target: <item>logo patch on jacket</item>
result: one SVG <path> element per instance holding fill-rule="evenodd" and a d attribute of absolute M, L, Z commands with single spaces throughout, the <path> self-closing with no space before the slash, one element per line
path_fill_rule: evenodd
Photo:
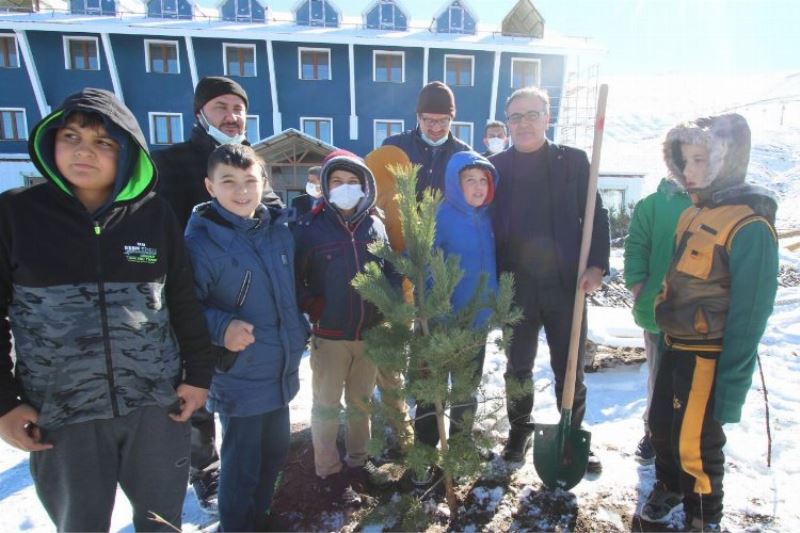
<path fill-rule="evenodd" d="M 148 246 L 144 243 L 139 242 L 132 245 L 124 245 L 123 253 L 129 262 L 143 264 L 154 264 L 157 262 L 158 254 L 158 249 Z"/>

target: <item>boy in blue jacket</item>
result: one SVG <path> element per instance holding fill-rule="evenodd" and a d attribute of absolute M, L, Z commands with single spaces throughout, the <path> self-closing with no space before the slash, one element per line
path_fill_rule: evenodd
<path fill-rule="evenodd" d="M 214 344 L 219 347 L 219 355 L 208 398 L 208 410 L 219 413 L 223 432 L 219 490 L 220 529 L 224 531 L 257 531 L 265 529 L 276 481 L 288 452 L 290 432 L 289 403 L 299 389 L 299 364 L 308 336 L 307 322 L 298 309 L 294 287 L 294 246 L 285 211 L 261 204 L 266 178 L 263 163 L 252 148 L 237 143 L 219 146 L 210 156 L 205 184 L 213 200 L 196 207 L 189 220 L 186 232 L 186 241 L 194 266 L 196 291 L 204 307 L 206 322 Z"/>
<path fill-rule="evenodd" d="M 446 256 L 455 255 L 459 257 L 463 276 L 454 290 L 451 301 L 455 313 L 466 307 L 477 289 L 482 273 L 486 275 L 485 297 L 498 290 L 494 237 L 489 209 L 499 178 L 494 166 L 484 157 L 472 150 L 454 153 L 448 161 L 445 173 L 444 199 L 437 212 L 435 246 L 442 249 Z M 435 448 L 439 441 L 439 433 L 433 405 L 417 405 L 415 421 L 415 434 L 417 441 Z M 477 407 L 477 399 L 474 392 L 471 397 L 454 403 L 450 409 L 450 436 L 460 432 L 469 433 Z M 486 347 L 482 347 L 475 355 L 472 389 L 477 390 L 482 374 Z M 475 320 L 475 326 L 482 325 L 488 319 L 490 311 L 487 307 L 479 311 Z M 419 485 L 429 485 L 435 472 L 431 471 L 429 479 L 417 480 Z"/>
<path fill-rule="evenodd" d="M 301 309 L 309 314 L 313 325 L 311 359 L 313 398 L 311 423 L 316 475 L 326 481 L 320 487 L 343 492 L 351 476 L 344 472 L 336 443 L 341 396 L 344 391 L 347 406 L 346 463 L 357 479 L 367 460 L 367 442 L 370 436 L 368 403 L 374 389 L 377 367 L 365 355 L 363 332 L 381 322 L 382 318 L 375 306 L 361 297 L 350 283 L 368 262 L 377 262 L 394 283 L 400 285 L 399 277 L 390 265 L 369 252 L 368 245 L 374 241 L 388 242 L 385 227 L 373 210 L 376 199 L 376 182 L 369 168 L 356 156 L 345 151 L 333 152 L 324 163 L 321 173 L 322 202 L 295 226 L 297 291 Z"/>

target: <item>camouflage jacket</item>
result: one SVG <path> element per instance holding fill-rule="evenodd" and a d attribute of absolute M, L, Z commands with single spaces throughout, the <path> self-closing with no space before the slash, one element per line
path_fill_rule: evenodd
<path fill-rule="evenodd" d="M 191 267 L 176 218 L 167 204 L 152 192 L 155 175 L 138 126 L 125 128 L 133 140 L 134 158 L 133 175 L 118 174 L 122 184 L 106 206 L 90 214 L 52 163 L 35 156 L 52 151 L 52 136 L 64 121 L 64 107 L 46 118 L 31 132 L 32 158 L 49 182 L 29 188 L 9 191 L 0 195 L 0 312 L 5 319 L 0 324 L 0 416 L 24 401 L 39 411 L 39 426 L 51 428 L 78 422 L 123 416 L 140 407 L 150 405 L 173 406 L 177 400 L 175 388 L 181 381 L 207 389 L 211 375 L 211 343 L 193 287 Z M 104 101 L 114 98 L 102 91 L 87 89 L 95 98 Z M 17 363 L 13 373 L 11 332 Z M 123 119 L 135 122 L 129 112 Z"/>

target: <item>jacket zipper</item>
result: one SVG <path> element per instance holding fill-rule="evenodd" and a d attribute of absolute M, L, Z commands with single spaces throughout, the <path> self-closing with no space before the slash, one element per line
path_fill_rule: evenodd
<path fill-rule="evenodd" d="M 359 273 L 359 256 L 355 240 L 355 232 L 363 220 L 358 222 L 352 231 L 351 231 L 345 223 L 340 220 L 340 222 L 346 230 L 351 235 L 351 243 L 353 248 L 355 260 L 355 273 Z M 359 297 L 360 313 L 358 324 L 355 331 L 355 340 L 359 340 L 360 336 L 360 332 L 363 325 L 365 311 L 363 298 Z"/>
<path fill-rule="evenodd" d="M 112 413 L 115 418 L 119 416 L 119 412 L 116 394 L 116 387 L 114 379 L 112 358 L 111 355 L 110 336 L 103 278 L 102 258 L 100 238 L 101 234 L 101 228 L 98 222 L 94 220 L 94 232 L 97 238 L 97 253 L 98 293 L 104 345 L 109 388 Z"/>

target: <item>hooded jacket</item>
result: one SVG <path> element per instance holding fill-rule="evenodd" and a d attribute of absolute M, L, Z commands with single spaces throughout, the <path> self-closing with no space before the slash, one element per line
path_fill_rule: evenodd
<path fill-rule="evenodd" d="M 193 126 L 189 141 L 178 143 L 153 153 L 153 160 L 158 170 L 159 177 L 158 192 L 169 204 L 175 212 L 182 229 L 186 227 L 193 208 L 197 205 L 212 200 L 203 181 L 207 175 L 207 164 L 210 155 L 219 145 L 197 121 Z M 264 192 L 263 202 L 278 207 L 283 206 L 279 197 L 271 189 Z M 250 145 L 246 140 L 241 144 Z"/>
<path fill-rule="evenodd" d="M 335 340 L 362 340 L 363 331 L 381 322 L 382 318 L 376 307 L 362 298 L 350 283 L 356 274 L 363 271 L 367 262 L 376 262 L 381 266 L 391 283 L 399 287 L 401 283 L 400 277 L 390 264 L 370 253 L 367 247 L 374 241 L 389 242 L 384 225 L 374 211 L 376 195 L 376 183 L 371 171 L 356 157 L 338 156 L 327 161 L 321 170 L 322 203 L 298 221 L 293 231 L 296 245 L 296 283 L 300 308 L 310 316 L 314 334 L 323 338 Z M 334 170 L 342 168 L 359 176 L 364 193 L 350 216 L 346 218 L 339 209 L 330 202 L 329 176 Z"/>
<path fill-rule="evenodd" d="M 750 132 L 745 120 L 737 114 L 703 118 L 678 126 L 669 132 L 664 143 L 665 162 L 680 183 L 686 184 L 680 144 L 704 145 L 709 151 L 709 169 L 706 187 L 691 191 L 695 206 L 684 211 L 678 223 L 675 238 L 675 253 L 656 303 L 656 323 L 670 337 L 673 348 L 680 349 L 684 340 L 690 341 L 690 350 L 705 342 L 720 352 L 716 371 L 714 416 L 721 423 L 738 421 L 752 379 L 758 344 L 772 310 L 777 287 L 778 256 L 776 235 L 773 226 L 777 204 L 772 194 L 766 189 L 744 183 L 750 151 Z"/>
<path fill-rule="evenodd" d="M 431 146 L 422 139 L 419 127 L 386 138 L 381 145 L 385 146 L 389 145 L 399 147 L 407 154 L 412 163 L 421 165 L 418 175 L 417 188 L 418 197 L 427 187 L 440 191 L 444 189 L 444 179 L 446 165 L 453 154 L 458 152 L 471 150 L 471 147 L 457 138 L 449 131 L 447 141 L 440 146 Z"/>
<path fill-rule="evenodd" d="M 638 202 L 634 209 L 624 250 L 624 276 L 626 287 L 631 288 L 641 282 L 642 286 L 633 307 L 633 314 L 636 324 L 651 333 L 658 333 L 654 312 L 655 299 L 661 289 L 663 280 L 672 259 L 675 229 L 682 211 L 691 206 L 691 201 L 687 193 L 673 180 L 664 178 L 660 183 L 656 191 Z"/>
<path fill-rule="evenodd" d="M 253 218 L 242 218 L 226 210 L 215 200 L 198 206 L 191 216 L 186 232 L 186 240 L 194 268 L 196 292 L 204 307 L 206 322 L 214 344 L 223 348 L 225 332 L 233 318 L 253 323 L 255 342 L 237 354 L 231 368 L 215 370 L 208 398 L 208 409 L 231 416 L 254 416 L 286 406 L 299 390 L 299 365 L 308 337 L 308 324 L 297 307 L 294 283 L 294 244 L 287 224 L 286 210 L 261 205 Z"/>
<path fill-rule="evenodd" d="M 489 210 L 499 179 L 497 172 L 488 160 L 476 152 L 467 151 L 455 153 L 446 166 L 445 179 L 444 199 L 437 212 L 435 246 L 441 248 L 446 256 L 457 255 L 463 276 L 455 288 L 451 300 L 454 310 L 459 311 L 466 307 L 478 288 L 481 275 L 486 275 L 486 286 L 484 295 L 496 293 L 498 287 L 495 257 L 495 242 Z M 491 176 L 488 193 L 484 204 L 478 207 L 474 207 L 468 204 L 464 195 L 459 174 L 464 168 L 475 165 Z M 475 320 L 476 325 L 482 325 L 488 318 L 491 311 L 487 308 L 482 308 L 478 313 Z"/>
<path fill-rule="evenodd" d="M 181 382 L 207 389 L 211 375 L 211 345 L 193 289 L 191 269 L 180 230 L 171 209 L 152 192 L 157 177 L 135 117 L 109 91 L 86 89 L 72 96 L 31 130 L 29 145 L 30 156 L 47 183 L 0 194 L 0 312 L 9 319 L 0 326 L 0 415 L 24 401 L 39 411 L 38 424 L 44 428 L 127 415 L 139 407 L 157 405 L 167 408 L 176 406 L 175 387 Z M 74 195 L 70 184 L 53 163 L 54 136 L 74 111 L 95 113 L 102 117 L 107 131 L 125 136 L 117 171 L 113 195 L 107 204 L 91 214 Z M 11 344 L 9 334 L 13 332 L 16 360 L 15 377 L 11 373 Z"/>

